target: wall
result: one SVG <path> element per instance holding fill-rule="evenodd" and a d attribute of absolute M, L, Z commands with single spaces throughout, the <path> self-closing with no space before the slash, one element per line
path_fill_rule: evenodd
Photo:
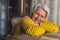
<path fill-rule="evenodd" d="M 60 0 L 58 0 L 58 24 L 60 27 Z"/>

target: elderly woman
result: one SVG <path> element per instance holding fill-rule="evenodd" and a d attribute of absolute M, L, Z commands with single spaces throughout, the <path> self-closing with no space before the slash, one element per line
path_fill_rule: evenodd
<path fill-rule="evenodd" d="M 40 36 L 47 32 L 50 33 L 57 33 L 58 31 L 58 26 L 46 20 L 46 16 L 47 16 L 49 12 L 49 9 L 46 5 L 38 4 L 34 6 L 33 11 L 31 17 L 27 16 L 23 17 L 20 21 L 22 21 L 20 23 L 20 27 L 22 27 L 22 28 L 26 34 L 33 36 Z"/>

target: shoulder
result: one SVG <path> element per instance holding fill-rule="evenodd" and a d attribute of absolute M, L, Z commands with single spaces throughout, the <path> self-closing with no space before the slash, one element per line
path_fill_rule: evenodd
<path fill-rule="evenodd" d="M 25 16 L 22 18 L 30 19 L 30 17 L 29 16 Z"/>
<path fill-rule="evenodd" d="M 25 16 L 21 19 L 23 19 L 27 20 L 32 21 L 30 17 L 29 16 Z"/>
<path fill-rule="evenodd" d="M 28 16 L 24 16 L 24 18 L 23 16 L 21 20 L 24 21 L 30 21 L 30 17 Z"/>
<path fill-rule="evenodd" d="M 28 16 L 26 16 L 22 18 L 22 21 L 33 23 L 32 19 Z"/>

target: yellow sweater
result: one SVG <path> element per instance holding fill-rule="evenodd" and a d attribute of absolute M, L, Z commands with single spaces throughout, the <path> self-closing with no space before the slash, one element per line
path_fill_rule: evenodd
<path fill-rule="evenodd" d="M 49 22 L 46 20 L 45 20 L 42 22 L 41 22 L 39 26 L 35 24 L 32 23 L 31 20 L 25 17 L 21 19 L 21 27 L 25 30 L 26 34 L 28 34 L 34 36 L 39 36 L 43 35 L 46 31 L 52 33 L 57 33 L 58 31 L 58 26 L 54 24 Z"/>

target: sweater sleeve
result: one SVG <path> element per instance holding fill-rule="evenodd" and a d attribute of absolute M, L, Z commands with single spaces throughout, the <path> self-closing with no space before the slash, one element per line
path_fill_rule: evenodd
<path fill-rule="evenodd" d="M 45 30 L 41 27 L 38 26 L 34 24 L 26 18 L 22 18 L 21 20 L 22 26 L 26 33 L 27 34 L 34 36 L 40 36 L 45 33 Z"/>
<path fill-rule="evenodd" d="M 52 33 L 56 33 L 60 30 L 59 29 L 57 25 L 47 21 L 48 20 L 45 20 L 40 24 L 44 26 L 40 26 L 43 27 L 47 32 Z"/>

